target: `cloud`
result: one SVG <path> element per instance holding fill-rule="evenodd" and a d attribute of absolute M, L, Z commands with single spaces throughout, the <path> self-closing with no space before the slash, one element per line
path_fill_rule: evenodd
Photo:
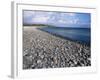
<path fill-rule="evenodd" d="M 66 13 L 68 12 L 65 13 L 61 12 L 63 13 L 55 12 L 48 12 L 44 11 L 46 12 L 42 11 L 24 11 L 24 17 L 23 15 L 24 19 L 24 23 L 30 23 L 28 24 L 38 23 L 36 24 L 40 23 L 41 25 L 41 23 L 46 24 L 53 24 L 57 26 L 61 26 L 64 25 L 62 26 L 71 25 L 75 25 L 73 24 L 78 25 L 90 25 L 89 16 L 87 18 L 86 14 L 70 13 L 72 12 Z"/>
<path fill-rule="evenodd" d="M 71 17 L 75 17 L 76 15 L 76 13 L 61 13 L 60 16 L 65 17 L 63 16 Z"/>
<path fill-rule="evenodd" d="M 61 19 L 57 21 L 62 24 L 77 24 L 79 20 L 80 19 L 67 19 L 65 20 Z"/>
<path fill-rule="evenodd" d="M 57 18 L 55 16 L 51 16 L 50 19 L 51 20 L 55 20 Z"/>
<path fill-rule="evenodd" d="M 57 22 L 62 23 L 64 23 L 64 25 L 67 21 L 61 19 Z"/>
<path fill-rule="evenodd" d="M 48 16 L 34 16 L 36 17 L 32 18 L 32 22 L 43 22 L 43 23 L 47 22 L 50 17 Z"/>
<path fill-rule="evenodd" d="M 50 15 L 54 14 L 54 12 L 46 12 L 46 14 Z"/>
<path fill-rule="evenodd" d="M 77 14 L 75 13 L 66 13 L 67 15 L 75 17 L 74 16 Z"/>
<path fill-rule="evenodd" d="M 79 20 L 80 19 L 69 19 L 63 20 L 62 19 L 58 20 L 59 23 L 66 24 L 77 24 Z"/>
<path fill-rule="evenodd" d="M 77 24 L 79 21 L 79 19 L 77 18 L 73 20 L 73 24 Z"/>
<path fill-rule="evenodd" d="M 59 23 L 64 24 L 77 24 L 79 20 L 76 16 L 76 13 L 61 13 L 60 15 L 60 19 L 58 21 Z"/>
<path fill-rule="evenodd" d="M 35 15 L 35 12 L 33 11 L 24 11 L 24 17 L 27 18 Z"/>

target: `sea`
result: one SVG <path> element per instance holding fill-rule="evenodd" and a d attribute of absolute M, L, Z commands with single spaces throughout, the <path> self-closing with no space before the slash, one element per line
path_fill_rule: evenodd
<path fill-rule="evenodd" d="M 68 39 L 74 41 L 75 41 L 86 44 L 90 46 L 91 40 L 91 29 L 89 28 L 77 28 L 63 27 L 44 27 L 42 28 L 38 28 L 41 30 L 47 32 L 56 36 L 63 37 L 61 38 Z"/>

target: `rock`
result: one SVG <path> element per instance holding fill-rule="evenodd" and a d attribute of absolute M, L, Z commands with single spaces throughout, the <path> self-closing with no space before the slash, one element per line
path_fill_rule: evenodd
<path fill-rule="evenodd" d="M 27 49 L 23 51 L 23 56 L 27 55 L 28 53 L 28 49 Z"/>
<path fill-rule="evenodd" d="M 43 59 L 44 57 L 44 55 L 39 56 Z"/>
<path fill-rule="evenodd" d="M 41 60 L 37 60 L 37 64 L 41 63 Z"/>
<path fill-rule="evenodd" d="M 84 44 L 78 43 L 80 42 L 75 42 L 70 40 L 64 39 L 60 37 L 54 36 L 56 35 L 52 35 L 49 33 L 45 32 L 38 29 L 30 28 L 28 31 L 25 27 L 24 29 L 23 34 L 23 49 L 24 47 L 23 52 L 23 68 L 26 69 L 46 68 L 54 68 L 67 67 L 71 67 L 86 66 L 90 66 L 91 64 L 91 52 L 90 47 Z"/>

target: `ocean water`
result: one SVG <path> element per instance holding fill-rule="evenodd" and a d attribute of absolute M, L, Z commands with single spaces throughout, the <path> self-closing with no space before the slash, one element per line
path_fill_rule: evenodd
<path fill-rule="evenodd" d="M 90 28 L 72 28 L 58 27 L 43 27 L 45 28 L 40 28 L 40 30 L 42 30 L 57 36 L 64 37 L 62 38 L 69 39 L 75 41 L 76 41 L 87 44 L 88 45 L 90 45 L 91 35 L 91 33 Z"/>

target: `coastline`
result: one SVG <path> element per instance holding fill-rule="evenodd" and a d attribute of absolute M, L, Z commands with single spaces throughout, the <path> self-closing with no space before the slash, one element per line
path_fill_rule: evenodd
<path fill-rule="evenodd" d="M 84 41 L 74 40 L 70 38 L 66 37 L 65 37 L 61 35 L 58 35 L 58 34 L 47 31 L 40 28 L 36 28 L 42 31 L 46 32 L 58 37 L 72 41 L 78 43 L 89 46 L 90 48 L 91 44 L 90 46 L 91 42 L 87 43 L 83 42 Z"/>
<path fill-rule="evenodd" d="M 53 68 L 68 67 L 89 66 L 91 66 L 91 54 L 90 47 L 84 44 L 79 43 L 74 41 L 65 39 L 58 36 L 53 35 L 44 31 L 37 29 L 35 28 L 37 27 L 30 27 L 26 26 L 28 27 L 23 27 L 23 69 L 34 69 L 39 68 L 37 69 L 42 68 Z"/>

